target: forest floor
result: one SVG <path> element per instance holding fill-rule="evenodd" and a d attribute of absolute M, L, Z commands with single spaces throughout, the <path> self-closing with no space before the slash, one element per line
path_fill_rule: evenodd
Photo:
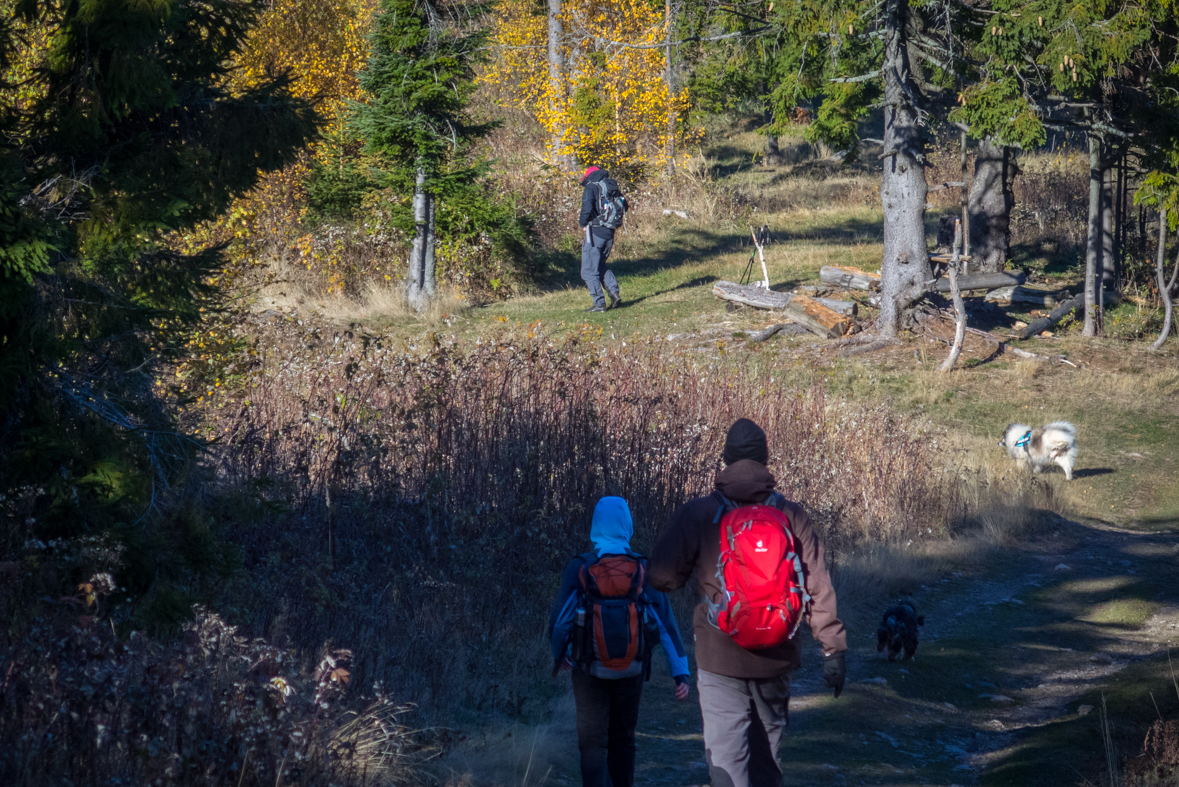
<path fill-rule="evenodd" d="M 882 250 L 877 181 L 856 171 L 815 175 L 813 162 L 773 169 L 754 166 L 746 141 L 714 150 L 713 173 L 720 185 L 744 191 L 757 209 L 744 221 L 713 219 L 706 205 L 683 206 L 689 217 L 661 216 L 661 206 L 651 206 L 633 231 L 619 235 L 612 266 L 621 283 L 625 305 L 604 314 L 583 314 L 589 300 L 577 276 L 577 244 L 573 232 L 553 255 L 551 279 L 531 295 L 417 319 L 309 302 L 299 311 L 409 342 L 427 332 L 469 340 L 517 323 L 558 339 L 590 326 L 606 341 L 666 341 L 689 353 L 724 354 L 771 373 L 781 384 L 823 382 L 831 396 L 855 401 L 886 402 L 938 429 L 948 461 L 964 468 L 1008 463 L 996 442 L 1006 424 L 1069 420 L 1078 426 L 1080 454 L 1074 482 L 1067 483 L 1056 469 L 1042 477 L 1063 515 L 1037 511 L 1038 525 L 1019 541 L 990 542 L 934 560 L 921 585 L 907 590 L 927 619 L 916 661 L 890 663 L 874 652 L 874 633 L 880 612 L 895 599 L 885 593 L 861 594 L 842 605 L 851 643 L 848 690 L 836 701 L 822 688 L 813 656 L 795 676 L 790 729 L 782 753 L 788 784 L 1050 785 L 1104 783 L 1105 751 L 1099 719 L 1105 698 L 1116 750 L 1123 756 L 1135 755 L 1150 720 L 1179 711 L 1179 688 L 1168 667 L 1168 649 L 1179 642 L 1179 340 L 1155 354 L 1125 332 L 1147 319 L 1141 299 L 1128 298 L 1107 315 L 1110 338 L 1083 341 L 1067 325 L 1051 336 L 1013 343 L 1036 353 L 1067 358 L 1070 364 L 1020 359 L 976 338 L 968 339 L 958 371 L 937 373 L 946 346 L 928 334 L 906 335 L 901 346 L 849 358 L 813 336 L 778 336 L 760 345 L 747 341 L 752 333 L 777 320 L 755 309 L 730 310 L 710 293 L 715 280 L 739 280 L 750 259 L 749 224 L 767 224 L 774 236 L 765 256 L 774 290 L 816 283 L 823 264 L 877 268 Z M 543 691 L 558 694 L 548 720 L 499 722 L 471 731 L 438 766 L 448 782 L 469 784 L 568 785 L 579 783 L 571 697 L 550 686 Z M 698 705 L 673 702 L 670 681 L 659 663 L 646 692 L 640 724 L 639 778 L 657 786 L 706 783 Z M 1035 314 L 993 307 L 978 297 L 968 299 L 971 324 L 1001 333 Z M 1078 284 L 1069 267 L 1050 255 L 1042 260 L 1035 287 L 1060 292 Z M 258 306 L 286 311 L 290 304 L 268 301 Z"/>

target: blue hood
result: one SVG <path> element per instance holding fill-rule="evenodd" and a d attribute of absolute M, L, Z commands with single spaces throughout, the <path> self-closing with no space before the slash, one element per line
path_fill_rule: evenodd
<path fill-rule="evenodd" d="M 591 539 L 598 555 L 609 554 L 625 554 L 630 552 L 630 540 L 633 534 L 633 520 L 627 503 L 622 497 L 608 496 L 599 500 L 594 511 L 591 528 Z"/>

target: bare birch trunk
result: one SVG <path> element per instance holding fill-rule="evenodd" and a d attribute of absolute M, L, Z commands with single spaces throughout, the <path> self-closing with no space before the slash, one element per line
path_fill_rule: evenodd
<path fill-rule="evenodd" d="M 952 258 L 947 271 L 956 315 L 956 327 L 954 340 L 948 357 L 938 371 L 950 371 L 954 369 L 963 347 L 967 324 L 967 316 L 964 303 L 958 281 L 958 269 L 960 264 L 959 249 L 965 234 L 960 223 L 956 222 L 955 235 Z"/>
<path fill-rule="evenodd" d="M 565 95 L 565 82 L 566 64 L 562 46 L 564 36 L 563 23 L 561 19 L 562 9 L 562 0 L 549 0 L 547 21 L 548 25 L 547 53 L 549 69 L 550 91 L 554 101 L 561 100 Z M 564 139 L 566 128 L 554 127 L 551 142 L 554 157 L 558 164 L 568 169 L 573 169 L 575 165 L 574 156 L 566 152 L 566 147 Z"/>
<path fill-rule="evenodd" d="M 1170 286 L 1166 279 L 1165 270 L 1165 253 L 1167 226 L 1167 218 L 1164 212 L 1160 212 L 1159 219 L 1158 247 L 1156 261 L 1156 271 L 1158 287 L 1164 304 L 1164 322 L 1158 338 L 1151 346 L 1150 350 L 1157 350 L 1161 349 L 1170 333 L 1173 315 L 1173 302 L 1169 292 Z"/>
<path fill-rule="evenodd" d="M 431 300 L 435 297 L 436 291 L 436 233 L 435 220 L 437 197 L 433 193 L 427 192 L 426 197 L 427 208 L 426 241 L 423 259 L 423 292 L 426 299 Z"/>
<path fill-rule="evenodd" d="M 667 175 L 671 176 L 674 172 L 675 166 L 675 138 L 677 122 L 677 115 L 674 108 L 674 97 L 672 43 L 674 23 L 672 12 L 671 0 L 665 0 L 665 23 L 666 27 L 665 48 L 665 79 L 668 103 L 665 153 L 667 161 L 665 166 Z"/>
<path fill-rule="evenodd" d="M 420 311 L 424 301 L 425 269 L 425 255 L 427 243 L 427 196 L 424 189 L 425 179 L 425 170 L 419 166 L 416 177 L 412 201 L 415 229 L 414 241 L 411 248 L 406 290 L 406 298 L 411 307 Z"/>
<path fill-rule="evenodd" d="M 968 142 L 967 131 L 963 127 L 960 137 L 960 177 L 963 184 L 960 191 L 962 237 L 963 241 L 962 256 L 971 256 L 970 236 L 971 232 L 971 225 L 969 217 L 969 204 L 968 195 L 973 185 L 967 174 L 967 160 Z M 969 272 L 968 263 L 964 263 L 964 271 Z"/>
<path fill-rule="evenodd" d="M 885 74 L 883 176 L 881 186 L 884 246 L 881 287 L 882 293 L 878 332 L 885 337 L 894 337 L 900 329 L 903 313 L 924 294 L 927 281 L 932 278 L 925 238 L 924 218 L 927 190 L 924 168 L 924 139 L 918 116 L 911 76 L 906 35 L 908 0 L 887 0 L 885 15 L 885 54 L 883 67 Z"/>
<path fill-rule="evenodd" d="M 1089 133 L 1088 137 L 1090 160 L 1088 232 L 1085 266 L 1084 295 L 1085 311 L 1083 337 L 1095 337 L 1097 332 L 1097 292 L 1101 245 L 1101 210 L 1102 174 L 1100 169 L 1102 144 L 1100 139 L 1095 133 Z"/>
<path fill-rule="evenodd" d="M 969 195 L 970 233 L 970 246 L 974 270 L 985 272 L 997 272 L 1002 271 L 1008 256 L 1010 243 L 1010 216 L 1015 202 L 1013 189 L 1014 167 L 1012 149 L 996 142 L 991 137 L 979 141 L 976 156 L 973 181 Z"/>

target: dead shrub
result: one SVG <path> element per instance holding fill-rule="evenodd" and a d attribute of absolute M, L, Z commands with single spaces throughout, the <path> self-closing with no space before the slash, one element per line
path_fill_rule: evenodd
<path fill-rule="evenodd" d="M 558 343 L 533 326 L 526 334 L 507 332 L 466 343 L 430 339 L 417 346 L 391 348 L 362 337 L 300 336 L 313 350 L 283 350 L 292 337 L 270 334 L 270 366 L 212 413 L 223 445 L 223 476 L 229 484 L 291 501 L 293 512 L 238 518 L 235 537 L 245 550 L 246 572 L 225 601 L 267 636 L 310 648 L 330 639 L 356 647 L 355 673 L 362 682 L 380 680 L 434 713 L 460 708 L 515 716 L 548 700 L 535 680 L 549 661 L 543 635 L 551 592 L 568 557 L 585 549 L 592 506 L 603 493 L 625 496 L 636 518 L 636 547 L 647 550 L 675 509 L 689 497 L 711 490 L 726 429 L 738 417 L 750 417 L 767 429 L 780 490 L 807 506 L 831 548 L 935 539 L 967 513 L 956 475 L 940 464 L 936 437 L 888 407 L 832 403 L 820 386 L 796 388 L 732 363 L 651 341 L 603 345 L 591 331 Z"/>
<path fill-rule="evenodd" d="M 371 784 L 378 779 L 407 781 L 430 752 L 421 735 L 405 726 L 401 718 L 412 709 L 395 703 L 377 686 L 369 697 L 354 698 L 355 711 L 346 712 L 352 653 L 338 648 L 324 652 L 314 671 L 301 669 L 295 652 L 243 636 L 217 616 L 199 607 L 177 641 L 164 645 L 134 631 L 127 640 L 117 637 L 102 600 L 116 589 L 110 574 L 99 574 L 79 586 L 77 596 L 50 603 L 18 636 L 4 643 L 4 676 L 0 684 L 0 782 L 17 787 L 50 784 L 288 785 Z"/>
<path fill-rule="evenodd" d="M 1152 724 L 1145 737 L 1142 754 L 1128 761 L 1123 784 L 1127 787 L 1162 787 L 1179 783 L 1179 721 L 1158 719 Z"/>

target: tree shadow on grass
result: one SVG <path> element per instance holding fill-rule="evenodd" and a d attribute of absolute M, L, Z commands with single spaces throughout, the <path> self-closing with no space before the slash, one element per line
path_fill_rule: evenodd
<path fill-rule="evenodd" d="M 659 245 L 646 245 L 642 254 L 623 259 L 616 254 L 608 264 L 617 277 L 650 276 L 675 269 L 685 264 L 698 264 L 739 252 L 748 253 L 751 247 L 749 235 L 742 231 L 724 230 L 713 231 L 703 227 L 672 227 Z M 779 225 L 771 229 L 788 242 L 804 242 L 823 245 L 844 246 L 879 240 L 879 222 L 848 217 L 812 230 L 797 233 L 789 225 Z M 553 292 L 581 286 L 580 253 L 562 249 L 550 248 L 537 252 L 537 282 L 541 292 Z M 775 288 L 798 286 L 799 280 L 779 283 Z M 616 244 L 625 242 L 625 235 L 616 234 Z M 768 248 L 780 250 L 786 244 L 775 244 Z M 755 260 L 753 273 L 759 273 L 759 266 Z"/>
<path fill-rule="evenodd" d="M 1088 468 L 1084 469 L 1075 470 L 1073 474 L 1075 478 L 1091 478 L 1115 473 L 1116 470 L 1109 468 Z"/>
<path fill-rule="evenodd" d="M 641 303 L 646 300 L 670 293 L 680 290 L 687 289 L 709 284 L 719 280 L 717 276 L 711 275 L 704 275 L 692 279 L 675 286 L 646 295 L 632 299 L 626 299 L 619 308 L 624 308 Z"/>

